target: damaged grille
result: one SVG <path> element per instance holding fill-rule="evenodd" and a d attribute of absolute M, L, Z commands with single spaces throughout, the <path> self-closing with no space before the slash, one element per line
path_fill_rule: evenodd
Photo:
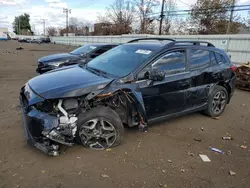
<path fill-rule="evenodd" d="M 55 114 L 57 112 L 54 112 L 54 103 L 56 102 L 52 101 L 43 101 L 45 102 L 37 103 L 35 106 L 35 108 L 40 111 L 43 112 L 51 114 Z"/>

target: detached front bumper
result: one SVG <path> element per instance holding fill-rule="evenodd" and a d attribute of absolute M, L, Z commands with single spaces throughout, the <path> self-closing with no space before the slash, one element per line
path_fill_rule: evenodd
<path fill-rule="evenodd" d="M 29 144 L 36 147 L 37 148 L 47 154 L 55 156 L 59 154 L 59 145 L 53 142 L 41 134 L 44 132 L 49 132 L 55 128 L 59 126 L 59 121 L 58 117 L 52 116 L 46 113 L 40 111 L 36 109 L 33 105 L 29 105 L 30 101 L 34 100 L 34 94 L 32 95 L 29 94 L 28 86 L 26 86 L 21 89 L 20 98 L 21 111 L 22 115 L 22 120 L 26 139 Z M 31 96 L 28 101 L 27 96 Z"/>

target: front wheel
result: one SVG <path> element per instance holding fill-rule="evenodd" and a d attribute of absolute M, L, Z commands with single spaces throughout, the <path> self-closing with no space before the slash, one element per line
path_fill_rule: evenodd
<path fill-rule="evenodd" d="M 91 149 L 99 150 L 103 150 L 120 144 L 123 138 L 124 130 L 124 128 L 121 120 L 119 116 L 115 111 L 108 107 L 101 106 L 92 109 L 80 115 L 78 121 L 78 127 L 76 135 L 76 141 L 80 144 L 85 146 Z"/>
<path fill-rule="evenodd" d="M 226 89 L 224 87 L 220 86 L 216 85 L 218 86 L 215 86 L 210 96 L 209 95 L 208 106 L 205 112 L 208 116 L 213 117 L 217 117 L 221 115 L 224 111 L 228 100 L 228 93 Z"/>

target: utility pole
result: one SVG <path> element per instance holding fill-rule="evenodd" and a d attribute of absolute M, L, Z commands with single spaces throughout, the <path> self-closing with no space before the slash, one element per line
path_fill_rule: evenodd
<path fill-rule="evenodd" d="M 159 31 L 159 35 L 163 34 L 162 33 L 162 25 L 164 17 L 165 17 L 164 12 L 164 6 L 165 0 L 162 0 L 162 5 L 161 9 L 160 22 Z"/>
<path fill-rule="evenodd" d="M 63 13 L 66 13 L 66 27 L 67 37 L 68 35 L 68 14 L 70 13 L 71 15 L 71 9 L 65 8 L 63 9 Z"/>
<path fill-rule="evenodd" d="M 232 0 L 231 8 L 230 17 L 227 29 L 227 33 L 225 34 L 229 34 L 230 32 L 231 23 L 233 18 L 233 14 L 235 5 L 235 0 Z"/>
<path fill-rule="evenodd" d="M 40 19 L 43 20 L 43 33 L 45 37 L 45 19 Z"/>
<path fill-rule="evenodd" d="M 20 17 L 18 17 L 18 34 L 21 35 L 20 30 Z"/>

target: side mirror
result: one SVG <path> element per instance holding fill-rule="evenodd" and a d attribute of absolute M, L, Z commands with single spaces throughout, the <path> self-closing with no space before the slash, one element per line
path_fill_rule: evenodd
<path fill-rule="evenodd" d="M 146 72 L 145 74 L 145 78 L 153 81 L 163 81 L 165 78 L 165 74 L 166 76 L 165 72 L 157 69 L 153 69 L 151 70 Z"/>

